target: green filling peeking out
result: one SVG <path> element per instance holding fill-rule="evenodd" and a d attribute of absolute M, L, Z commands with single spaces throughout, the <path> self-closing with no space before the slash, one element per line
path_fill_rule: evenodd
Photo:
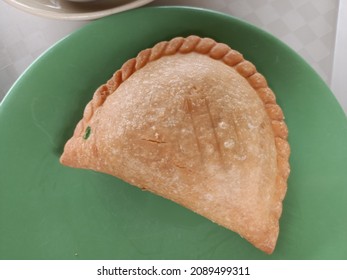
<path fill-rule="evenodd" d="M 87 127 L 84 134 L 83 139 L 86 139 L 84 140 L 88 139 L 91 133 L 91 128 L 92 127 L 88 126 Z"/>

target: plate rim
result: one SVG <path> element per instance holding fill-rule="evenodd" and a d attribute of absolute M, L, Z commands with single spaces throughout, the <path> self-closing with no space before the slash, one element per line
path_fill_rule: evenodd
<path fill-rule="evenodd" d="M 118 6 L 98 11 L 81 13 L 61 13 L 52 11 L 48 11 L 30 6 L 30 4 L 25 5 L 21 1 L 15 0 L 3 0 L 7 3 L 13 7 L 17 8 L 22 11 L 27 12 L 33 15 L 40 16 L 51 19 L 70 20 L 81 21 L 98 19 L 106 16 L 137 8 L 153 2 L 155 0 L 132 0 L 128 3 Z"/>

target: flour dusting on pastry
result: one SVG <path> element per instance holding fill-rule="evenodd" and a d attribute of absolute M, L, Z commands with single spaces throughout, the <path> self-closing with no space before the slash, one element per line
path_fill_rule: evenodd
<path fill-rule="evenodd" d="M 276 245 L 279 229 L 279 220 L 282 210 L 282 201 L 285 195 L 290 168 L 288 159 L 290 151 L 287 139 L 288 132 L 282 111 L 265 79 L 250 62 L 245 60 L 241 54 L 222 43 L 218 43 L 211 39 L 191 36 L 185 38 L 178 37 L 166 42 L 160 42 L 152 48 L 140 52 L 138 56 L 126 62 L 105 85 L 100 86 L 86 107 L 83 118 L 78 124 L 72 137 L 66 144 L 61 160 L 62 164 L 73 167 L 90 169 L 110 174 L 141 188 L 171 200 L 239 234 L 265 253 L 272 253 Z"/>

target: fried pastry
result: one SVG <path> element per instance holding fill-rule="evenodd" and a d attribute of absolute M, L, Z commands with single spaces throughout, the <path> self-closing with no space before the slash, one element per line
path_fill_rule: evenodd
<path fill-rule="evenodd" d="M 141 51 L 136 57 L 127 61 L 106 84 L 99 87 L 85 109 L 83 117 L 76 127 L 73 136 L 66 144 L 60 160 L 62 164 L 72 167 L 89 169 L 113 175 L 133 185 L 171 200 L 241 235 L 256 247 L 269 254 L 273 252 L 277 241 L 283 200 L 286 192 L 289 173 L 289 157 L 290 149 L 287 140 L 288 131 L 281 108 L 277 105 L 275 96 L 263 75 L 257 72 L 256 67 L 239 53 L 225 44 L 216 42 L 212 39 L 190 36 L 186 38 L 177 37 L 157 44 L 152 48 Z"/>

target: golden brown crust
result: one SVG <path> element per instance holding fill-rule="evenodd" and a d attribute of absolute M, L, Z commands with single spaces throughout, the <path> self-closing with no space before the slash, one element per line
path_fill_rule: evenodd
<path fill-rule="evenodd" d="M 216 60 L 220 60 L 229 66 L 234 68 L 239 74 L 245 78 L 258 94 L 264 105 L 268 116 L 271 121 L 276 144 L 278 169 L 276 181 L 277 187 L 276 197 L 273 199 L 280 202 L 278 206 L 273 209 L 273 216 L 279 218 L 282 211 L 282 203 L 287 187 L 286 181 L 290 173 L 289 160 L 290 149 L 287 141 L 288 131 L 281 108 L 277 105 L 275 96 L 269 87 L 264 76 L 257 72 L 256 67 L 250 62 L 244 59 L 242 55 L 225 44 L 216 42 L 212 39 L 208 38 L 202 38 L 193 35 L 185 38 L 177 37 L 171 40 L 158 43 L 153 48 L 144 50 L 139 53 L 136 58 L 133 58 L 124 63 L 120 70 L 116 71 L 110 80 L 105 84 L 99 87 L 94 94 L 93 98 L 88 104 L 85 109 L 83 117 L 75 129 L 74 136 L 82 136 L 94 114 L 103 104 L 109 95 L 113 94 L 117 88 L 135 72 L 143 67 L 150 62 L 158 59 L 164 56 L 172 55 L 176 53 L 184 54 L 194 52 L 206 55 Z M 264 245 L 261 249 L 267 253 L 272 253 L 274 247 L 272 243 L 267 246 Z"/>

